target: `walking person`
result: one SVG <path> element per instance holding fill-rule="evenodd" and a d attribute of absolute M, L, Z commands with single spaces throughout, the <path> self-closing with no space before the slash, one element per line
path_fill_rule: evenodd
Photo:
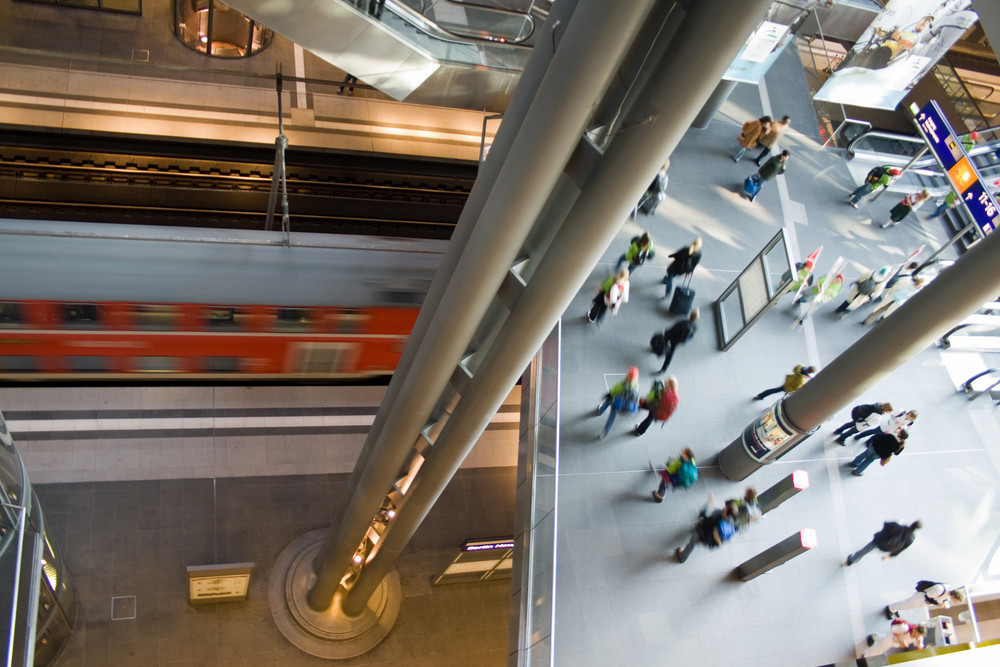
<path fill-rule="evenodd" d="M 628 369 L 624 380 L 614 385 L 604 396 L 597 410 L 597 415 L 602 415 L 606 410 L 611 409 L 605 425 L 599 437 L 601 439 L 606 438 L 615 420 L 617 413 L 622 412 L 633 414 L 637 412 L 639 404 L 638 389 L 638 368 L 634 366 Z"/>
<path fill-rule="evenodd" d="M 758 187 L 755 193 L 748 196 L 749 200 L 753 202 L 759 194 L 766 182 L 784 173 L 787 168 L 787 162 L 790 155 L 789 150 L 783 150 L 780 155 L 770 157 L 752 178 L 756 179 Z"/>
<path fill-rule="evenodd" d="M 890 461 L 892 456 L 901 454 L 905 446 L 905 442 L 908 437 L 908 432 L 904 430 L 898 434 L 888 433 L 878 433 L 872 436 L 866 443 L 866 449 L 857 456 L 851 463 L 854 468 L 852 474 L 856 476 L 862 476 L 865 469 L 876 459 L 880 459 L 880 464 L 884 467 Z"/>
<path fill-rule="evenodd" d="M 945 211 L 958 205 L 960 201 L 958 194 L 952 189 L 939 204 L 937 208 L 931 217 L 939 218 L 943 215 Z"/>
<path fill-rule="evenodd" d="M 894 167 L 884 166 L 877 166 L 869 171 L 863 183 L 848 196 L 848 203 L 855 208 L 858 208 L 858 204 L 865 198 L 872 194 L 880 187 L 884 189 L 888 187 L 893 181 L 897 177 L 902 173 L 900 169 Z"/>
<path fill-rule="evenodd" d="M 761 167 L 762 162 L 766 157 L 770 155 L 772 149 L 784 132 L 790 125 L 790 117 L 786 115 L 781 120 L 772 122 L 770 129 L 759 137 L 759 144 L 763 146 L 761 153 L 756 157 L 754 161 L 758 168 Z"/>
<path fill-rule="evenodd" d="M 657 354 L 665 353 L 665 358 L 662 366 L 654 375 L 662 374 L 667 370 L 678 345 L 683 344 L 693 338 L 697 330 L 697 324 L 700 314 L 699 308 L 695 307 L 691 311 L 687 319 L 682 320 L 660 334 L 655 335 L 650 343 Z M 661 347 L 659 352 L 656 351 L 658 343 Z"/>
<path fill-rule="evenodd" d="M 642 265 L 647 259 L 651 259 L 655 256 L 655 252 L 652 240 L 645 231 L 640 236 L 636 236 L 631 239 L 629 247 L 626 252 L 619 259 L 618 268 L 627 267 L 630 275 L 637 267 Z"/>
<path fill-rule="evenodd" d="M 901 411 L 894 414 L 883 414 L 880 418 L 877 426 L 865 431 L 860 432 L 854 435 L 854 439 L 857 440 L 870 437 L 880 432 L 891 433 L 897 435 L 904 430 L 909 430 L 912 426 L 918 416 L 917 410 L 912 410 L 908 411 Z"/>
<path fill-rule="evenodd" d="M 890 624 L 890 632 L 886 635 L 875 633 L 868 635 L 867 642 L 869 648 L 863 653 L 863 657 L 871 657 L 881 655 L 894 648 L 899 648 L 905 650 L 925 648 L 925 631 L 922 627 L 900 619 L 893 619 Z"/>
<path fill-rule="evenodd" d="M 896 556 L 912 544 L 915 538 L 914 533 L 923 526 L 920 521 L 915 521 L 908 526 L 893 522 L 885 522 L 881 530 L 875 533 L 871 541 L 862 548 L 848 556 L 846 560 L 847 566 L 853 565 L 871 551 L 877 549 L 886 553 L 882 560 L 886 560 Z"/>
<path fill-rule="evenodd" d="M 733 518 L 739 510 L 727 504 L 723 509 L 712 511 L 713 499 L 711 493 L 705 508 L 700 512 L 699 519 L 686 545 L 675 549 L 675 555 L 678 561 L 682 563 L 688 559 L 697 544 L 702 544 L 710 548 L 716 548 L 729 541 L 736 532 Z"/>
<path fill-rule="evenodd" d="M 762 515 L 758 502 L 757 493 L 754 487 L 748 485 L 742 498 L 730 499 L 725 502 L 725 506 L 730 506 L 735 507 L 737 511 L 732 518 L 733 524 L 737 532 L 741 532 L 748 529 L 749 525 L 760 519 Z"/>
<path fill-rule="evenodd" d="M 883 266 L 875 270 L 866 272 L 854 280 L 845 300 L 835 311 L 843 317 L 848 313 L 871 301 L 879 299 L 892 272 L 892 266 Z"/>
<path fill-rule="evenodd" d="M 921 206 L 930 198 L 930 194 L 927 189 L 923 189 L 922 191 L 908 195 L 890 210 L 890 219 L 886 222 L 879 226 L 884 229 L 896 225 L 909 215 L 911 211 L 915 210 Z"/>
<path fill-rule="evenodd" d="M 883 611 L 889 621 L 898 616 L 900 611 L 912 609 L 941 606 L 949 607 L 951 603 L 960 604 L 964 603 L 966 599 L 964 592 L 959 588 L 954 588 L 944 583 L 925 580 L 920 580 L 915 587 L 916 592 L 907 598 L 887 605 Z"/>
<path fill-rule="evenodd" d="M 753 400 L 761 400 L 769 395 L 781 392 L 790 393 L 800 388 L 809 380 L 816 370 L 813 366 L 796 365 L 792 373 L 785 376 L 784 383 L 780 386 L 762 391 L 754 396 Z"/>
<path fill-rule="evenodd" d="M 698 472 L 694 452 L 689 448 L 684 448 L 678 457 L 673 457 L 667 460 L 663 469 L 657 472 L 661 479 L 658 489 L 652 492 L 652 499 L 658 503 L 662 502 L 667 489 L 688 488 L 698 479 Z"/>
<path fill-rule="evenodd" d="M 638 210 L 646 215 L 650 215 L 654 214 L 656 209 L 665 197 L 665 192 L 669 178 L 667 172 L 670 162 L 668 159 L 662 166 L 642 196 L 637 206 Z"/>
<path fill-rule="evenodd" d="M 824 284 L 825 278 L 821 278 L 816 286 L 812 288 L 815 296 L 806 309 L 796 321 L 797 325 L 802 325 L 808 318 L 819 306 L 832 301 L 837 297 L 842 290 L 844 279 L 843 273 L 837 273 L 828 284 Z M 800 297 L 796 303 L 801 303 L 805 301 L 805 297 Z"/>
<path fill-rule="evenodd" d="M 923 278 L 919 277 L 915 279 L 904 279 L 887 288 L 883 292 L 881 296 L 883 303 L 873 310 L 861 323 L 865 325 L 880 321 L 889 315 L 925 286 L 926 282 Z"/>
<path fill-rule="evenodd" d="M 749 121 L 743 124 L 736 149 L 735 153 L 732 157 L 734 162 L 739 162 L 746 150 L 754 148 L 761 147 L 760 138 L 771 129 L 772 120 L 769 116 L 765 115 L 758 119 Z"/>
<path fill-rule="evenodd" d="M 664 423 L 671 417 L 679 402 L 678 383 L 676 377 L 672 375 L 667 378 L 665 383 L 658 381 L 654 381 L 651 390 L 647 396 L 639 400 L 639 407 L 647 410 L 649 414 L 634 429 L 632 433 L 637 436 L 643 435 L 654 420 Z"/>
<path fill-rule="evenodd" d="M 358 79 L 357 77 L 350 73 L 347 73 L 340 86 L 337 93 L 338 95 L 342 94 L 345 88 L 349 86 L 348 94 L 353 96 L 354 88 L 354 83 L 357 83 Z"/>
<path fill-rule="evenodd" d="M 614 275 L 603 281 L 593 301 L 592 307 L 588 313 L 589 322 L 600 322 L 609 307 L 616 316 L 622 303 L 629 302 L 629 272 L 627 268 L 622 268 Z"/>
<path fill-rule="evenodd" d="M 700 261 L 702 254 L 702 238 L 697 236 L 689 246 L 681 249 L 667 256 L 673 260 L 667 269 L 663 281 L 666 286 L 665 291 L 668 298 L 673 290 L 673 282 L 676 277 L 692 274 Z"/>
<path fill-rule="evenodd" d="M 878 425 L 883 414 L 890 414 L 893 409 L 891 403 L 873 403 L 871 404 L 862 404 L 854 406 L 851 411 L 851 420 L 837 428 L 834 432 L 838 435 L 836 442 L 842 446 L 846 445 L 846 438 L 853 434 L 859 433 L 863 429 L 867 429 Z"/>

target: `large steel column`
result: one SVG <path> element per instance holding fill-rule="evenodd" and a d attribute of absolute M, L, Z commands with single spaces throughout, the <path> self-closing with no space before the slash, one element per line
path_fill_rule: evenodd
<path fill-rule="evenodd" d="M 657 75 L 645 86 L 645 104 L 637 105 L 636 116 L 623 124 L 627 129 L 616 136 L 597 165 L 544 257 L 534 258 L 532 275 L 442 431 L 388 528 L 342 604 L 346 614 L 360 611 L 419 525 L 555 323 L 574 298 L 660 165 L 675 147 L 737 52 L 762 15 L 771 0 L 744 1 L 738 8 L 723 0 L 704 0 L 693 6 L 676 38 L 656 66 Z M 664 110 L 650 119 L 648 108 Z M 559 113 L 551 114 L 558 123 Z"/>
<path fill-rule="evenodd" d="M 541 45 L 534 50 L 519 80 L 517 91 L 504 113 L 504 118 L 491 146 L 487 160 L 480 165 L 477 177 L 435 276 L 410 335 L 413 340 L 423 338 L 469 240 L 501 168 L 505 163 L 516 136 L 547 71 L 553 55 L 553 50 Z M 337 534 L 356 534 L 350 526 L 341 527 L 350 505 L 344 501 L 338 505 L 332 520 L 329 537 L 316 557 L 316 570 L 320 569 L 324 563 L 345 563 L 344 558 L 350 558 L 359 541 L 354 539 L 338 540 Z M 358 487 L 363 478 L 361 471 L 365 470 L 390 412 L 380 410 L 376 415 L 343 496 L 346 500 L 360 497 Z M 404 349 L 382 403 L 394 404 L 418 352 L 417 345 L 408 345 Z M 576 6 L 576 0 L 568 0 L 553 8 L 541 34 L 552 31 L 554 25 L 566 26 Z M 329 605 L 334 591 L 327 589 L 333 582 L 323 576 L 309 594 L 310 605 L 323 610 Z M 374 508 L 361 515 L 374 516 L 386 489 L 370 492 L 369 504 L 375 503 Z"/>
<path fill-rule="evenodd" d="M 354 472 L 358 480 L 336 527 L 323 550 L 326 556 L 317 559 L 317 579 L 309 594 L 310 606 L 317 609 L 327 608 L 371 522 L 447 385 L 483 315 L 488 308 L 577 143 L 581 131 L 653 0 L 619 4 L 593 0 L 581 0 L 564 30 L 551 63 L 501 169 L 492 188 L 466 247 L 457 249 L 461 256 L 451 276 L 437 276 L 434 283 L 447 282 L 433 318 L 419 337 L 411 336 L 408 347 L 420 346 L 408 359 L 413 359 L 401 379 L 394 403 L 383 403 L 380 413 L 386 412 L 373 445 L 370 437 L 365 467 Z"/>
<path fill-rule="evenodd" d="M 800 389 L 784 399 L 784 417 L 804 434 L 791 439 L 760 462 L 748 456 L 740 436 L 720 452 L 720 464 L 727 477 L 734 480 L 743 479 L 760 467 L 782 456 L 808 437 L 809 433 L 867 389 L 931 344 L 945 332 L 995 297 L 1000 290 L 1000 233 L 993 233 L 974 246 L 951 267 L 945 270 L 932 282 L 836 358 Z"/>

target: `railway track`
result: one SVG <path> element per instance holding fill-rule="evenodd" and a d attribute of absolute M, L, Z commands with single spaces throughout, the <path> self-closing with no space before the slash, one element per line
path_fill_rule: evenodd
<path fill-rule="evenodd" d="M 5 133 L 0 141 L 0 217 L 252 229 L 263 229 L 271 186 L 274 154 L 261 146 L 174 143 L 106 137 L 43 136 Z M 289 149 L 286 153 L 286 177 L 292 231 L 445 238 L 449 237 L 475 179 L 476 166 L 465 163 L 429 162 L 410 159 L 349 155 Z"/>

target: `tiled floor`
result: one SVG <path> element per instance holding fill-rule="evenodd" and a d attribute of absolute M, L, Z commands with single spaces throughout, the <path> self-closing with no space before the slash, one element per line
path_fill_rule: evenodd
<path fill-rule="evenodd" d="M 329 663 L 307 655 L 287 642 L 273 623 L 267 599 L 268 574 L 275 558 L 288 543 L 303 533 L 326 526 L 347 482 L 347 475 L 325 475 L 36 485 L 51 536 L 60 544 L 77 583 L 80 602 L 78 626 L 58 665 L 92 667 L 122 666 L 317 665 Z M 509 534 L 513 522 L 514 468 L 460 470 L 397 563 L 404 594 L 399 620 L 385 641 L 365 656 L 339 663 L 347 665 L 418 665 L 501 664 L 506 655 L 509 580 L 432 587 L 429 579 L 449 565 L 463 539 Z M 185 566 L 253 561 L 256 565 L 248 601 L 197 606 L 187 605 Z M 112 621 L 112 597 L 135 596 L 136 618 Z"/>

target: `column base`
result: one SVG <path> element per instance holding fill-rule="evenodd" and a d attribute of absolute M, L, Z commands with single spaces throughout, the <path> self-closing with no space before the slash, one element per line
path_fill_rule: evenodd
<path fill-rule="evenodd" d="M 289 544 L 278 557 L 270 573 L 268 595 L 272 616 L 281 633 L 293 644 L 304 652 L 326 659 L 345 659 L 364 654 L 380 643 L 390 631 L 398 616 L 402 595 L 398 574 L 393 569 L 384 579 L 369 600 L 365 612 L 355 617 L 347 616 L 341 609 L 339 595 L 335 596 L 333 603 L 329 609 L 317 612 L 308 605 L 307 596 L 316 579 L 312 564 L 322 546 L 328 530 L 322 529 L 302 535 Z"/>

